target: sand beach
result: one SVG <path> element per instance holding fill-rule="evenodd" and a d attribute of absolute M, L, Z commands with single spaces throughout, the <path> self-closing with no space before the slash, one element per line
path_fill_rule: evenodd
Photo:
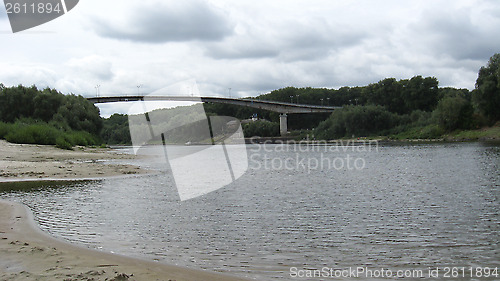
<path fill-rule="evenodd" d="M 113 254 L 85 248 L 55 238 L 44 232 L 36 225 L 31 212 L 26 206 L 18 203 L 0 200 L 0 280 L 138 280 L 245 280 L 236 277 L 200 270 L 175 266 Z M 109 149 L 87 148 L 77 148 L 72 151 L 63 150 L 50 146 L 12 144 L 0 140 L 0 181 L 12 181 L 29 180 L 101 178 L 105 177 L 146 173 L 149 172 L 133 165 L 115 164 L 105 164 L 110 160 L 119 160 L 134 159 L 134 155 L 116 153 Z"/>

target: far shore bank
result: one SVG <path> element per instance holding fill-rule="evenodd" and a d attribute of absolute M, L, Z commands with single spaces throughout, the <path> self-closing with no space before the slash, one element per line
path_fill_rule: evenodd
<path fill-rule="evenodd" d="M 331 139 L 316 139 L 314 136 L 315 132 L 311 131 L 306 135 L 297 135 L 297 132 L 292 132 L 284 136 L 270 137 L 261 137 L 257 136 L 245 138 L 245 144 L 252 144 L 309 144 L 354 145 L 361 143 L 372 141 L 376 141 L 380 143 L 404 143 L 427 142 L 500 142 L 500 122 L 490 127 L 486 127 L 472 130 L 459 130 L 434 138 L 405 138 L 398 136 L 390 136 L 386 135 L 378 136 L 354 136 L 349 138 Z"/>

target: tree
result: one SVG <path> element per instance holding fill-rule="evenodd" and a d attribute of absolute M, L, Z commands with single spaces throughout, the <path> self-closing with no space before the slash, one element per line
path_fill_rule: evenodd
<path fill-rule="evenodd" d="M 403 80 L 404 92 L 403 98 L 409 113 L 415 110 L 432 111 L 437 104 L 439 96 L 438 95 L 438 87 L 439 81 L 434 77 L 428 77 L 424 78 L 421 76 L 416 76 L 408 80 Z"/>
<path fill-rule="evenodd" d="M 396 126 L 399 122 L 399 116 L 388 111 L 382 106 L 369 105 L 367 106 L 347 106 L 341 109 L 334 111 L 328 119 L 320 123 L 317 129 L 317 137 L 324 139 L 330 139 L 355 136 L 367 136 L 379 134 Z"/>
<path fill-rule="evenodd" d="M 464 97 L 457 96 L 453 97 L 446 97 L 440 100 L 434 113 L 440 126 L 442 126 L 445 130 L 450 131 L 458 129 L 468 129 L 472 127 L 472 120 L 473 108 L 470 102 L 463 98 Z"/>
<path fill-rule="evenodd" d="M 472 96 L 473 103 L 479 112 L 481 114 L 488 118 L 492 123 L 496 121 L 500 120 L 500 53 L 497 53 L 490 58 L 487 66 L 480 68 L 476 82 L 475 89 Z"/>
<path fill-rule="evenodd" d="M 131 139 L 129 127 L 129 121 L 127 115 L 119 114 L 113 114 L 108 118 L 103 120 L 103 124 L 104 124 L 103 128 L 101 132 L 101 137 L 105 143 L 110 144 L 131 144 Z"/>
<path fill-rule="evenodd" d="M 369 104 L 376 105 L 380 105 L 385 107 L 391 112 L 402 114 L 407 112 L 407 107 L 403 98 L 403 85 L 394 78 L 387 78 L 382 80 L 375 84 L 371 84 L 364 89 L 364 94 L 367 99 Z"/>
<path fill-rule="evenodd" d="M 102 127 L 102 120 L 100 117 L 98 108 L 81 96 L 71 95 L 66 95 L 63 104 L 59 108 L 53 119 L 57 122 L 66 123 L 72 130 L 83 130 L 95 135 L 98 135 Z"/>
<path fill-rule="evenodd" d="M 54 90 L 48 88 L 33 98 L 34 106 L 33 118 L 42 120 L 46 122 L 50 121 L 57 112 L 64 99 L 64 95 Z"/>

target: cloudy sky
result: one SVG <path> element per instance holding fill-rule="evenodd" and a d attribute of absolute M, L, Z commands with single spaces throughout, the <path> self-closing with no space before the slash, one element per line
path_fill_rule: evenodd
<path fill-rule="evenodd" d="M 231 87 L 231 96 L 253 96 L 286 86 L 338 88 L 344 86 L 362 86 L 389 77 L 401 79 L 418 75 L 438 77 L 441 86 L 473 89 L 479 68 L 487 63 L 490 56 L 500 51 L 500 0 L 418 0 L 414 1 L 386 0 L 195 0 L 123 0 L 119 1 L 81 0 L 77 6 L 67 14 L 48 23 L 20 33 L 12 34 L 5 9 L 0 9 L 0 82 L 8 86 L 20 84 L 56 88 L 62 92 L 93 96 L 96 92 L 95 85 L 100 85 L 100 95 L 133 94 L 139 92 L 148 93 L 183 80 L 196 79 L 201 95 L 214 96 L 227 96 Z"/>

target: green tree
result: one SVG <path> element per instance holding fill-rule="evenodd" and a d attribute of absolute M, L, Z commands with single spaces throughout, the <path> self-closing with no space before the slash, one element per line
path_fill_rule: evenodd
<path fill-rule="evenodd" d="M 84 97 L 71 94 L 72 95 L 66 95 L 62 105 L 59 108 L 54 117 L 54 121 L 61 123 L 66 123 L 71 129 L 79 131 L 86 131 L 97 136 L 102 128 L 102 120 L 99 114 L 99 109 L 90 102 L 85 99 Z"/>
<path fill-rule="evenodd" d="M 42 120 L 46 122 L 50 121 L 57 112 L 62 103 L 64 99 L 64 95 L 54 90 L 48 89 L 43 90 L 40 94 L 36 95 L 33 100 L 34 106 L 33 118 Z"/>
<path fill-rule="evenodd" d="M 364 89 L 364 94 L 366 97 L 369 104 L 385 106 L 389 111 L 401 114 L 408 112 L 407 106 L 403 97 L 403 85 L 394 78 L 387 78 L 382 80 L 375 84 L 371 84 Z"/>
<path fill-rule="evenodd" d="M 101 137 L 105 143 L 110 144 L 131 144 L 131 137 L 129 127 L 128 115 L 118 114 L 113 114 L 108 118 L 103 120 L 103 128 L 101 132 Z"/>
<path fill-rule="evenodd" d="M 464 97 L 457 96 L 453 97 L 446 97 L 440 100 L 434 113 L 439 125 L 443 127 L 445 130 L 450 131 L 458 129 L 468 129 L 472 127 L 472 120 L 473 108 L 470 102 L 463 98 Z"/>
<path fill-rule="evenodd" d="M 434 77 L 428 77 L 424 78 L 421 76 L 416 76 L 408 80 L 404 80 L 402 81 L 404 89 L 403 95 L 401 98 L 404 102 L 409 113 L 415 110 L 431 111 L 435 108 L 439 99 L 438 84 L 439 84 L 438 80 Z"/>
<path fill-rule="evenodd" d="M 475 106 L 481 114 L 488 118 L 492 122 L 500 120 L 500 53 L 497 53 L 490 58 L 487 66 L 480 68 L 476 82 L 475 89 L 472 95 L 472 99 Z"/>
<path fill-rule="evenodd" d="M 263 120 L 258 120 L 260 121 L 251 122 L 247 123 L 242 126 L 245 137 L 251 137 L 255 136 L 264 137 L 272 137 L 279 136 L 280 132 L 279 131 L 279 124 L 274 122 L 271 122 Z"/>
<path fill-rule="evenodd" d="M 26 118 L 31 118 L 34 110 L 34 103 L 33 101 L 39 90 L 34 86 L 28 88 L 20 85 L 16 87 L 7 88 L 3 88 L 0 93 L 0 120 L 5 122 L 12 123 L 17 119 L 25 117 Z"/>
<path fill-rule="evenodd" d="M 330 139 L 355 136 L 367 136 L 379 134 L 394 127 L 399 124 L 399 119 L 398 115 L 387 111 L 383 106 L 369 105 L 367 106 L 348 106 L 338 110 L 334 111 L 328 119 L 320 123 L 317 129 L 317 137 L 324 139 Z"/>

